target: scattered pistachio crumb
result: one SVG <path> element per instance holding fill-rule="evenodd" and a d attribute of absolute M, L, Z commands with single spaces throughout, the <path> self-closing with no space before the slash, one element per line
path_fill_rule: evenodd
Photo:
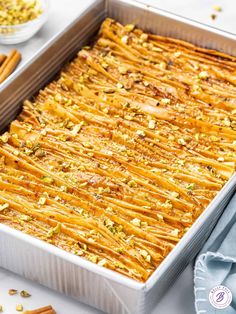
<path fill-rule="evenodd" d="M 19 292 L 15 289 L 9 289 L 8 292 L 9 295 L 15 295 Z"/>
<path fill-rule="evenodd" d="M 215 11 L 220 12 L 222 11 L 222 7 L 218 5 L 214 5 L 213 8 Z"/>
<path fill-rule="evenodd" d="M 218 17 L 217 16 L 216 14 L 211 14 L 211 19 L 214 20 Z"/>
<path fill-rule="evenodd" d="M 24 290 L 23 289 L 20 293 L 20 296 L 24 298 L 30 297 L 31 295 L 31 294 Z"/>
<path fill-rule="evenodd" d="M 16 307 L 16 311 L 20 311 L 19 312 L 23 311 L 23 305 L 21 304 L 17 304 Z"/>

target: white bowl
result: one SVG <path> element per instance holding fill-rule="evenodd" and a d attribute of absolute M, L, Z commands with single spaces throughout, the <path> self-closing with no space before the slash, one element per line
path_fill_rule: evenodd
<path fill-rule="evenodd" d="M 40 2 L 42 6 L 42 13 L 35 19 L 28 22 L 22 24 L 12 25 L 0 25 L 0 43 L 3 44 L 15 44 L 23 42 L 29 39 L 34 35 L 36 34 L 46 21 L 48 17 L 49 9 L 49 0 L 40 0 Z"/>

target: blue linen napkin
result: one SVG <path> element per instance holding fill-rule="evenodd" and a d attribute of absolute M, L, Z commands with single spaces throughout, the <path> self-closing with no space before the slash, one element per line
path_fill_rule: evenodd
<path fill-rule="evenodd" d="M 236 313 L 236 194 L 235 194 L 222 215 L 214 230 L 196 259 L 194 273 L 195 310 L 197 314 L 231 314 Z M 222 304 L 226 304 L 229 303 L 231 304 L 224 308 L 219 308 Z M 222 285 L 230 290 L 222 290 Z M 232 302 L 230 302 L 230 291 L 232 294 Z M 213 306 L 209 299 L 209 294 L 213 303 Z"/>

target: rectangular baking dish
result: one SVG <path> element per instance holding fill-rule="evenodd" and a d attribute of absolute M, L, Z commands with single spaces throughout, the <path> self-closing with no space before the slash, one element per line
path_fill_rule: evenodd
<path fill-rule="evenodd" d="M 37 239 L 0 224 L 0 266 L 56 290 L 108 313 L 125 314 L 131 313 L 138 314 L 147 314 L 152 310 L 163 294 L 181 272 L 196 255 L 207 238 L 232 195 L 236 189 L 236 174 L 228 182 L 186 234 L 152 275 L 146 283 L 140 283 L 83 259 Z M 195 22 L 132 0 L 95 0 L 89 7 L 58 36 L 54 38 L 27 64 L 0 89 L 0 129 L 4 129 L 16 116 L 20 110 L 22 101 L 31 96 L 47 83 L 58 71 L 65 62 L 72 58 L 79 49 L 83 45 L 96 33 L 103 19 L 107 16 L 114 18 L 123 23 L 129 23 L 134 22 L 144 30 L 167 36 L 183 39 L 204 47 L 217 49 L 236 56 L 236 36 Z"/>

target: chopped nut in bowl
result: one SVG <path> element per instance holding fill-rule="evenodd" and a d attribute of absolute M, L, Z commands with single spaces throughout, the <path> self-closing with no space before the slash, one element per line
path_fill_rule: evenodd
<path fill-rule="evenodd" d="M 15 44 L 23 42 L 27 40 L 33 36 L 43 25 L 46 21 L 48 16 L 49 6 L 49 0 L 0 0 L 0 44 Z"/>

